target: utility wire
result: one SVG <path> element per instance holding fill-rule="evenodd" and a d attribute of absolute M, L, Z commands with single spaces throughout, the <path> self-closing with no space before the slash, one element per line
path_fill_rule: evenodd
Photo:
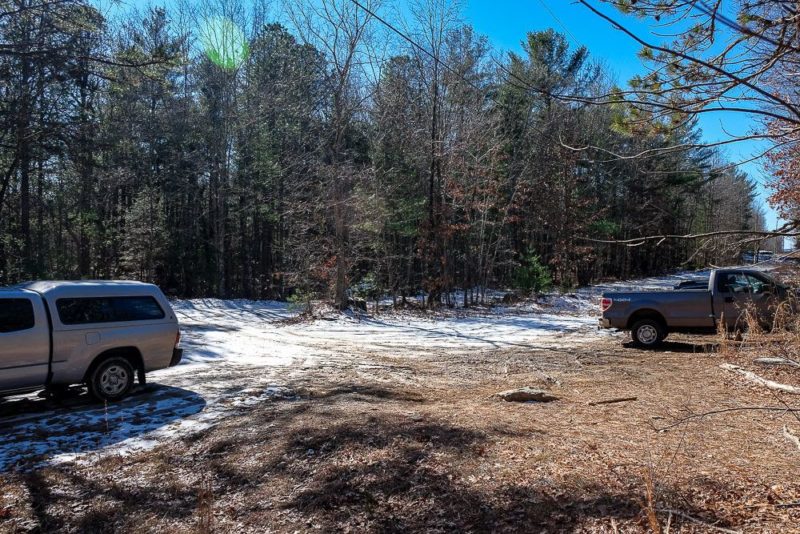
<path fill-rule="evenodd" d="M 561 27 L 577 46 L 583 46 L 575 37 L 566 26 L 552 10 L 546 2 L 546 0 L 538 0 L 542 6 L 550 15 Z"/>
<path fill-rule="evenodd" d="M 351 0 L 354 4 L 373 17 L 385 26 L 401 37 L 415 48 L 432 59 L 452 74 L 456 75 L 476 90 L 481 92 L 486 90 L 480 87 L 450 66 L 424 47 L 413 40 L 413 39 L 380 16 L 357 0 Z"/>
<path fill-rule="evenodd" d="M 478 86 L 455 69 L 451 67 L 434 54 L 418 43 L 412 38 L 357 0 L 350 1 L 400 37 L 414 48 L 430 58 L 449 72 L 455 75 L 480 93 L 487 90 Z M 585 104 L 590 102 L 582 98 L 554 94 L 542 88 L 536 87 L 528 80 L 523 79 L 506 66 L 493 57 L 493 62 L 509 77 L 522 84 L 522 88 L 565 102 L 580 102 Z M 538 0 L 545 9 L 578 46 L 583 46 L 549 7 L 544 0 Z M 500 106 L 508 105 L 489 94 L 489 98 Z"/>
<path fill-rule="evenodd" d="M 359 0 L 351 0 L 351 2 L 384 25 L 418 50 L 430 58 L 449 72 L 455 75 L 468 84 L 474 89 L 480 92 L 487 90 L 478 86 L 424 47 L 416 42 L 412 38 L 370 9 L 362 4 Z M 496 60 L 493 60 L 498 67 L 509 76 L 521 84 L 523 89 L 527 89 L 558 100 L 569 102 L 583 102 L 583 99 L 561 95 L 554 94 L 544 89 L 533 86 L 530 82 L 520 77 L 511 70 Z M 490 98 L 499 105 L 505 105 L 490 95 Z"/>

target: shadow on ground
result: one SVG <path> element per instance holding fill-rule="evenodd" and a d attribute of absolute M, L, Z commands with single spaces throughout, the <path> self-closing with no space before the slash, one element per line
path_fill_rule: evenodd
<path fill-rule="evenodd" d="M 55 400 L 34 395 L 7 398 L 0 405 L 0 472 L 8 470 L 25 469 L 59 455 L 97 450 L 169 425 L 202 411 L 207 402 L 199 395 L 186 389 L 153 384 L 135 389 L 131 395 L 122 401 L 106 405 L 93 402 L 86 393 L 79 389 L 70 391 L 63 399 Z"/>
<path fill-rule="evenodd" d="M 434 417 L 407 411 L 418 405 L 414 395 L 405 396 L 378 388 L 350 388 L 342 386 L 310 399 L 261 407 L 202 436 L 174 445 L 181 451 L 165 448 L 143 457 L 126 459 L 104 471 L 73 470 L 65 466 L 18 475 L 28 494 L 30 521 L 43 531 L 65 528 L 71 531 L 130 531 L 147 524 L 147 529 L 193 529 L 203 508 L 203 484 L 208 484 L 214 511 L 212 518 L 216 531 L 258 532 L 329 531 L 384 532 L 568 532 L 610 524 L 611 519 L 636 530 L 647 529 L 642 507 L 644 491 L 640 480 L 620 481 L 620 476 L 601 485 L 602 475 L 586 481 L 577 474 L 531 476 L 534 460 L 511 464 L 492 447 L 503 437 L 495 434 L 489 425 L 477 431 Z M 682 503 L 684 512 L 713 524 L 726 525 L 722 519 Z M 525 437 L 531 447 L 546 438 L 545 433 Z M 527 468 L 509 476 L 509 465 Z M 375 399 L 383 401 L 377 409 Z"/>
<path fill-rule="evenodd" d="M 687 341 L 665 341 L 656 347 L 650 349 L 641 347 L 630 341 L 623 343 L 623 347 L 640 350 L 649 350 L 653 352 L 693 353 L 713 353 L 718 351 L 719 343 L 698 343 Z"/>

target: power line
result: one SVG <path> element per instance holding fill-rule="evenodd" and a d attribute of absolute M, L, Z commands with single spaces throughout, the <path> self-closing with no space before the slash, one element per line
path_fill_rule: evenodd
<path fill-rule="evenodd" d="M 401 37 L 415 48 L 429 57 L 435 62 L 440 65 L 452 74 L 456 75 L 480 93 L 486 89 L 481 88 L 465 77 L 453 68 L 448 65 L 438 57 L 428 50 L 416 42 L 406 34 L 381 17 L 372 10 L 365 6 L 357 0 L 351 0 L 354 4 L 373 17 L 385 26 Z"/>
<path fill-rule="evenodd" d="M 449 72 L 453 74 L 465 82 L 478 92 L 485 92 L 486 89 L 480 87 L 421 45 L 415 41 L 405 33 L 380 16 L 372 10 L 365 6 L 358 0 L 350 0 L 353 3 L 399 36 L 413 47 L 426 55 Z M 555 99 L 574 102 L 574 99 L 561 97 L 541 88 L 534 87 L 529 81 L 523 79 L 498 61 L 493 59 L 494 63 L 504 72 L 510 77 L 514 79 L 523 85 L 522 89 L 527 89 Z M 486 95 L 499 106 L 507 105 L 490 95 Z"/>
<path fill-rule="evenodd" d="M 481 88 L 467 78 L 424 47 L 416 42 L 412 38 L 370 9 L 362 4 L 359 0 L 351 0 L 351 2 L 360 8 L 399 36 L 413 47 L 423 53 L 452 74 L 458 77 L 479 92 L 484 92 L 486 88 Z M 493 58 L 494 63 L 504 72 L 510 77 L 522 84 L 522 88 L 530 90 L 555 99 L 569 102 L 584 101 L 573 97 L 566 97 L 562 95 L 557 95 L 538 87 L 533 86 L 530 82 L 520 77 L 510 69 Z M 504 104 L 493 97 L 489 96 L 495 103 L 502 106 Z"/>
<path fill-rule="evenodd" d="M 538 0 L 541 5 L 560 26 L 573 41 L 578 47 L 582 46 L 581 44 L 570 31 L 567 27 L 551 9 L 548 5 L 545 0 Z"/>
<path fill-rule="evenodd" d="M 430 58 L 449 72 L 455 75 L 479 92 L 484 92 L 486 88 L 481 88 L 467 78 L 417 42 L 405 33 L 365 6 L 358 0 L 351 0 L 351 2 L 373 17 L 416 49 Z M 521 78 L 515 73 L 497 60 L 493 59 L 494 63 L 511 78 L 515 79 L 523 85 L 522 89 L 527 89 L 558 100 L 575 103 L 575 102 L 588 103 L 586 99 L 554 94 L 544 89 L 533 86 L 530 82 Z M 539 0 L 543 6 L 578 46 L 582 46 L 555 14 L 549 9 L 544 0 Z M 498 101 L 492 94 L 486 95 L 500 107 L 508 104 Z"/>
<path fill-rule="evenodd" d="M 481 88 L 417 42 L 408 35 L 364 5 L 358 0 L 351 0 L 351 2 L 384 25 L 418 50 L 430 58 L 449 72 L 458 77 L 477 91 L 484 92 L 486 88 Z M 577 103 L 594 105 L 603 104 L 592 97 L 584 97 L 573 95 L 556 94 L 543 88 L 534 86 L 530 81 L 522 78 L 497 60 L 493 58 L 493 62 L 510 78 L 521 84 L 521 88 L 512 83 L 517 88 L 529 90 L 562 102 Z M 544 4 L 545 8 L 569 34 L 569 31 L 551 10 Z M 590 6 L 583 0 L 579 1 L 603 17 L 608 18 Z M 502 106 L 506 104 L 499 101 L 491 95 L 486 95 L 497 104 Z M 569 37 L 576 39 L 570 32 Z M 665 104 L 658 107 L 666 108 Z M 618 25 L 612 21 L 613 24 Z"/>

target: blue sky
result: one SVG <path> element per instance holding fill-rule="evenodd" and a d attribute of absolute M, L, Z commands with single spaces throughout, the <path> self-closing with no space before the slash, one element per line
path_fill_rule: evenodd
<path fill-rule="evenodd" d="M 646 72 L 637 55 L 640 45 L 580 4 L 567 0 L 468 0 L 464 5 L 464 19 L 480 33 L 485 34 L 497 49 L 508 51 L 521 51 L 521 42 L 528 31 L 551 28 L 567 35 L 574 46 L 585 45 L 593 57 L 604 61 L 621 85 L 636 74 Z M 703 131 L 705 141 L 713 142 L 728 139 L 730 134 L 741 135 L 750 132 L 754 125 L 748 115 L 732 113 L 709 113 L 701 117 L 700 125 Z M 659 42 L 659 38 L 651 36 L 649 27 L 641 20 L 625 16 L 606 4 L 594 0 L 593 5 L 647 40 Z M 769 178 L 758 161 L 739 167 L 759 184 L 760 198 L 767 212 L 767 226 L 773 228 L 776 224 L 777 217 L 766 201 L 767 193 L 763 185 Z M 753 141 L 730 144 L 723 150 L 730 161 L 736 162 L 748 159 L 764 150 L 765 144 Z"/>

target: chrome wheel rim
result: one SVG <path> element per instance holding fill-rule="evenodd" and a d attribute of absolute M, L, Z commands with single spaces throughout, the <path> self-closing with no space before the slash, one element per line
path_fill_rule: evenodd
<path fill-rule="evenodd" d="M 129 371 L 120 365 L 112 365 L 105 369 L 102 374 L 99 381 L 101 390 L 104 395 L 112 397 L 121 394 L 126 388 L 130 379 Z"/>
<path fill-rule="evenodd" d="M 654 326 L 650 325 L 644 325 L 639 328 L 637 332 L 637 336 L 640 342 L 648 345 L 653 343 L 657 340 L 658 336 L 657 330 Z"/>

